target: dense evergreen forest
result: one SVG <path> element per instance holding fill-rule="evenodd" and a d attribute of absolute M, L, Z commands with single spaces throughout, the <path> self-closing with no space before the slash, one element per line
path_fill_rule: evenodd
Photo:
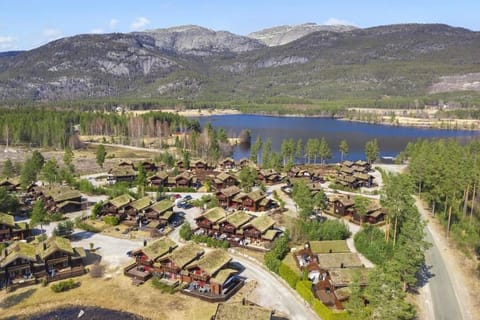
<path fill-rule="evenodd" d="M 480 170 L 480 141 L 473 141 L 463 146 L 453 140 L 420 140 L 414 143 L 409 143 L 401 156 L 408 161 L 409 172 L 416 185 L 416 192 L 429 202 L 432 213 L 444 223 L 447 237 L 453 236 L 461 247 L 468 250 L 480 244 L 480 217 L 478 213 L 479 206 Z"/>
<path fill-rule="evenodd" d="M 124 138 L 124 143 L 136 138 L 147 137 L 157 137 L 168 136 L 173 132 L 200 131 L 200 127 L 197 121 L 191 120 L 176 114 L 159 112 L 151 112 L 138 115 L 131 113 L 68 111 L 34 108 L 16 108 L 14 109 L 0 109 L 0 134 L 2 143 L 12 145 L 25 144 L 37 147 L 51 147 L 64 148 L 78 129 L 82 135 L 99 135 Z"/>

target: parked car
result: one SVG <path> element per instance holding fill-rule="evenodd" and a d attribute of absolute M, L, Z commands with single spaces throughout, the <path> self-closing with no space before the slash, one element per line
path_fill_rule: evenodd
<path fill-rule="evenodd" d="M 190 195 L 186 195 L 184 198 L 185 202 L 186 201 L 192 200 L 192 196 Z"/>

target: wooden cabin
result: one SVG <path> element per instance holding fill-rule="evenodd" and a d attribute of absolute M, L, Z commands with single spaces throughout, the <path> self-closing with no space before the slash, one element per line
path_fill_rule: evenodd
<path fill-rule="evenodd" d="M 272 200 L 267 198 L 265 193 L 261 190 L 257 190 L 244 195 L 242 199 L 242 204 L 241 206 L 246 210 L 254 212 L 261 211 L 265 211 L 269 209 L 273 204 Z"/>
<path fill-rule="evenodd" d="M 109 175 L 107 179 L 110 183 L 123 182 L 131 182 L 135 181 L 137 176 L 137 172 L 134 165 L 130 162 L 122 161 L 116 166 L 110 169 L 108 172 Z"/>
<path fill-rule="evenodd" d="M 218 223 L 220 232 L 228 234 L 233 235 L 241 234 L 243 232 L 242 227 L 254 218 L 252 216 L 243 211 L 237 211 L 234 213 L 229 215 L 223 220 Z"/>
<path fill-rule="evenodd" d="M 149 178 L 148 179 L 150 186 L 161 187 L 167 187 L 168 185 L 168 174 L 164 171 L 160 171 L 156 173 L 156 174 Z"/>
<path fill-rule="evenodd" d="M 272 241 L 276 236 L 278 232 L 277 230 L 273 229 L 275 222 L 273 219 L 266 215 L 262 215 L 255 218 L 246 224 L 242 227 L 243 231 L 243 234 L 246 239 L 255 240 L 265 240 Z"/>
<path fill-rule="evenodd" d="M 212 183 L 212 187 L 213 187 L 217 190 L 223 189 L 232 186 L 236 185 L 239 183 L 236 177 L 224 172 L 220 172 L 213 180 Z"/>
<path fill-rule="evenodd" d="M 333 210 L 334 214 L 342 216 L 348 215 L 353 208 L 354 206 L 354 202 L 352 198 L 348 195 L 347 196 L 341 195 L 343 196 L 338 196 L 333 199 Z"/>
<path fill-rule="evenodd" d="M 231 206 L 233 198 L 242 191 L 236 186 L 229 186 L 231 187 L 224 188 L 216 192 L 215 194 L 221 207 L 227 208 Z"/>
<path fill-rule="evenodd" d="M 276 171 L 273 169 L 261 169 L 263 170 L 259 170 L 257 176 L 257 180 L 263 183 L 270 185 L 281 182 L 282 178 L 281 174 L 280 174 Z"/>
<path fill-rule="evenodd" d="M 139 166 L 143 167 L 144 171 L 148 173 L 149 172 L 156 172 L 158 169 L 157 165 L 153 162 L 149 161 L 144 161 L 140 163 Z"/>
<path fill-rule="evenodd" d="M 20 183 L 18 180 L 18 179 L 7 178 L 1 181 L 0 182 L 0 188 L 4 188 L 9 192 L 16 192 L 18 191 L 20 187 Z"/>
<path fill-rule="evenodd" d="M 126 216 L 125 209 L 126 206 L 132 202 L 136 199 L 127 194 L 125 194 L 110 200 L 104 204 L 101 211 L 101 215 L 103 215 L 116 216 L 119 220 L 123 220 Z"/>
<path fill-rule="evenodd" d="M 131 202 L 130 202 L 126 205 L 125 206 L 125 212 L 127 216 L 130 220 L 134 220 L 142 213 L 143 215 L 144 210 L 152 204 L 153 200 L 148 196 L 147 196 Z"/>
<path fill-rule="evenodd" d="M 76 248 L 71 247 L 71 243 L 68 239 L 56 236 L 58 237 L 52 237 L 40 243 L 37 248 L 37 252 L 45 267 L 47 277 L 50 278 L 62 277 L 64 275 L 69 275 L 74 271 L 82 273 L 85 273 L 83 260 L 87 257 L 84 249 L 80 247 Z"/>
<path fill-rule="evenodd" d="M 218 223 L 223 220 L 227 217 L 227 213 L 226 212 L 223 208 L 219 207 L 215 207 L 208 210 L 206 212 L 199 216 L 195 218 L 195 221 L 198 227 L 198 228 L 202 229 L 206 232 L 209 233 L 213 231 L 215 227 L 218 229 Z"/>
<path fill-rule="evenodd" d="M 186 266 L 197 260 L 204 254 L 204 250 L 198 245 L 194 243 L 189 243 L 185 245 L 176 249 L 171 253 L 160 258 L 156 261 L 158 262 L 155 266 L 156 271 L 162 274 L 164 278 L 174 281 L 178 280 L 181 282 L 185 282 L 190 283 L 191 279 L 188 272 L 182 272 Z"/>
<path fill-rule="evenodd" d="M 201 258 L 193 262 L 186 266 L 190 280 L 190 289 L 197 290 L 203 293 L 214 295 L 222 295 L 224 288 L 224 286 L 234 274 L 238 273 L 238 270 L 227 268 L 226 267 L 232 259 L 225 250 L 220 249 L 216 249 L 207 253 Z"/>
<path fill-rule="evenodd" d="M 8 242 L 14 240 L 21 240 L 25 239 L 31 235 L 31 231 L 29 227 L 29 224 L 24 222 L 16 223 L 13 216 L 8 214 L 2 213 L 0 211 L 0 242 Z"/>
<path fill-rule="evenodd" d="M 58 185 L 48 185 L 50 186 L 43 187 L 37 190 L 39 194 L 36 200 L 40 199 L 43 200 L 46 209 L 51 212 L 60 212 L 64 213 L 78 211 L 82 209 L 82 195 L 79 191 L 72 188 L 68 186 Z"/>
<path fill-rule="evenodd" d="M 224 159 L 220 162 L 220 167 L 224 170 L 231 170 L 236 168 L 236 165 L 235 160 L 229 157 Z"/>

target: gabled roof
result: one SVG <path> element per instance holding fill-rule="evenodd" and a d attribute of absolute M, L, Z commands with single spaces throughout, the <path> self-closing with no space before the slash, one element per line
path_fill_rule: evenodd
<path fill-rule="evenodd" d="M 36 247 L 32 244 L 21 242 L 15 242 L 7 248 L 7 256 L 4 255 L 4 252 L 2 252 L 2 256 L 0 256 L 0 267 L 4 267 L 8 265 L 12 262 L 19 258 L 31 261 L 36 261 Z"/>
<path fill-rule="evenodd" d="M 259 201 L 260 200 L 265 197 L 266 197 L 266 194 L 261 190 L 255 190 L 257 191 L 253 191 L 247 194 L 247 196 L 255 202 Z"/>
<path fill-rule="evenodd" d="M 361 180 L 367 181 L 372 178 L 374 178 L 370 175 L 365 173 L 355 172 L 353 176 L 358 179 Z"/>
<path fill-rule="evenodd" d="M 146 255 L 152 260 L 156 259 L 166 254 L 171 250 L 177 248 L 177 244 L 174 241 L 167 237 L 163 237 L 142 248 L 137 250 L 137 251 L 141 251 Z"/>
<path fill-rule="evenodd" d="M 225 283 L 225 282 L 230 276 L 234 274 L 239 273 L 239 270 L 227 268 L 222 268 L 221 270 L 217 272 L 217 274 L 211 279 L 217 283 L 221 284 Z"/>
<path fill-rule="evenodd" d="M 238 211 L 234 213 L 228 216 L 227 215 L 226 221 L 231 224 L 236 228 L 238 228 L 240 227 L 252 219 L 252 216 L 243 211 Z"/>
<path fill-rule="evenodd" d="M 237 202 L 242 202 L 243 200 L 247 195 L 247 194 L 243 192 L 241 192 L 237 193 L 233 198 L 232 201 Z"/>
<path fill-rule="evenodd" d="M 349 167 L 353 166 L 354 164 L 354 162 L 347 160 L 343 162 L 342 165 Z"/>
<path fill-rule="evenodd" d="M 174 177 L 175 181 L 180 180 L 178 179 L 182 179 L 191 180 L 192 178 L 188 172 L 183 172 Z"/>
<path fill-rule="evenodd" d="M 51 197 L 56 203 L 61 202 L 69 200 L 78 198 L 82 196 L 80 192 L 68 186 L 56 185 L 50 185 L 52 186 L 47 186 L 42 188 L 41 191 L 46 197 Z"/>
<path fill-rule="evenodd" d="M 333 253 L 319 254 L 317 255 L 319 263 L 318 263 L 321 267 L 326 269 L 341 268 L 343 263 L 343 268 L 347 268 L 364 267 L 357 253 L 352 253 Z"/>
<path fill-rule="evenodd" d="M 358 160 L 354 163 L 359 166 L 364 166 L 368 165 L 368 162 L 362 160 Z"/>
<path fill-rule="evenodd" d="M 222 181 L 223 182 L 230 178 L 232 178 L 236 180 L 236 178 L 231 175 L 224 172 L 222 172 L 216 176 L 216 179 L 218 179 Z"/>
<path fill-rule="evenodd" d="M 1 213 L 0 211 L 0 224 L 5 225 L 12 227 L 14 227 L 15 226 L 14 217 L 11 215 L 5 213 Z"/>
<path fill-rule="evenodd" d="M 187 266 L 187 269 L 191 269 L 197 267 L 199 268 L 211 276 L 215 275 L 219 270 L 232 260 L 232 259 L 225 250 L 220 249 L 216 249 L 207 253 L 199 260 Z"/>
<path fill-rule="evenodd" d="M 159 201 L 149 207 L 151 209 L 156 212 L 160 214 L 164 212 L 173 208 L 174 206 L 173 202 L 167 199 L 165 199 L 160 201 Z"/>
<path fill-rule="evenodd" d="M 197 258 L 204 254 L 204 250 L 200 246 L 194 243 L 189 243 L 185 245 L 176 249 L 170 254 L 159 259 L 159 261 L 171 260 L 178 268 L 183 268 Z"/>
<path fill-rule="evenodd" d="M 368 272 L 369 270 L 365 268 L 358 268 L 352 269 L 344 268 L 342 269 L 337 269 L 329 270 L 329 274 L 331 278 L 332 284 L 336 287 L 340 287 L 347 286 L 353 281 L 354 277 L 358 277 L 360 285 L 364 285 L 366 284 Z"/>
<path fill-rule="evenodd" d="M 122 195 L 117 197 L 110 200 L 109 199 L 109 203 L 113 205 L 118 208 L 122 207 L 126 205 L 135 200 L 135 198 L 134 198 L 128 194 L 124 194 Z"/>
<path fill-rule="evenodd" d="M 0 186 L 19 186 L 20 184 L 19 179 L 17 178 L 7 178 L 0 181 Z"/>
<path fill-rule="evenodd" d="M 221 220 L 226 218 L 227 214 L 225 210 L 223 208 L 219 207 L 215 207 L 206 211 L 205 213 L 198 217 L 197 218 L 203 217 L 210 221 L 210 222 L 215 223 L 219 222 Z"/>
<path fill-rule="evenodd" d="M 157 178 L 164 180 L 164 179 L 168 178 L 168 174 L 164 171 L 160 171 L 156 173 L 156 174 L 149 178 L 149 180 L 153 180 Z"/>
<path fill-rule="evenodd" d="M 143 209 L 147 207 L 151 204 L 152 200 L 149 196 L 146 196 L 130 203 L 130 207 L 131 206 L 138 211 Z"/>
<path fill-rule="evenodd" d="M 262 233 L 264 233 L 275 224 L 274 220 L 268 216 L 264 215 L 257 217 L 243 227 L 244 229 L 249 226 L 252 226 L 258 230 Z"/>
<path fill-rule="evenodd" d="M 274 239 L 280 231 L 279 230 L 271 229 L 269 230 L 267 230 L 263 236 L 263 238 L 270 241 Z"/>
<path fill-rule="evenodd" d="M 69 240 L 65 238 L 56 236 L 57 237 L 52 237 L 40 243 L 38 247 L 38 253 L 42 259 L 44 259 L 49 256 L 53 253 L 57 251 L 61 251 L 69 254 L 74 255 L 75 253 L 73 249 Z"/>
<path fill-rule="evenodd" d="M 114 176 L 136 176 L 137 174 L 137 173 L 132 167 L 128 166 L 122 166 L 118 167 L 114 167 L 109 170 L 108 173 Z"/>
<path fill-rule="evenodd" d="M 233 196 L 237 194 L 242 190 L 236 186 L 231 186 L 226 188 L 225 188 L 218 191 L 217 193 L 221 193 L 228 197 L 229 197 Z"/>
<path fill-rule="evenodd" d="M 343 204 L 344 207 L 353 206 L 354 204 L 354 200 L 345 196 L 339 196 L 333 201 L 337 201 Z"/>
<path fill-rule="evenodd" d="M 224 159 L 220 162 L 223 164 L 227 163 L 225 162 L 230 162 L 235 163 L 234 159 L 230 158 L 232 157 L 228 157 Z"/>

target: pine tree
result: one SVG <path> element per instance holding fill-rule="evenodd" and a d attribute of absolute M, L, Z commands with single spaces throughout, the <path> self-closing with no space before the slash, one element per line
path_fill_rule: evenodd
<path fill-rule="evenodd" d="M 3 177 L 10 178 L 14 176 L 15 169 L 14 168 L 12 161 L 8 158 L 3 164 L 3 168 L 2 173 Z"/>
<path fill-rule="evenodd" d="M 96 161 L 99 166 L 103 168 L 103 165 L 105 161 L 106 155 L 107 153 L 104 145 L 102 144 L 98 146 L 96 153 Z"/>
<path fill-rule="evenodd" d="M 348 155 L 349 150 L 349 146 L 346 140 L 342 140 L 340 143 L 339 148 L 339 150 L 341 154 L 341 162 L 343 162 L 344 156 L 347 155 Z"/>

